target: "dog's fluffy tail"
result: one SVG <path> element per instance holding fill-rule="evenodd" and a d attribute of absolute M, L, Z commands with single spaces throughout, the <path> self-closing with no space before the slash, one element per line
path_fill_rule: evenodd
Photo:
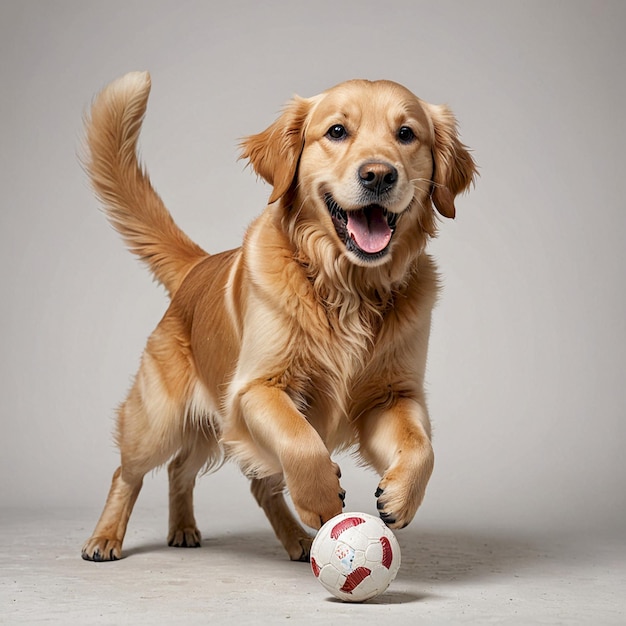
<path fill-rule="evenodd" d="M 111 83 L 97 96 L 85 121 L 87 150 L 84 163 L 96 192 L 103 204 L 110 222 L 122 236 L 129 249 L 147 263 L 157 280 L 173 295 L 190 269 L 207 254 L 178 227 L 151 184 L 148 176 L 138 161 L 137 142 L 151 86 L 148 72 L 131 72 Z"/>

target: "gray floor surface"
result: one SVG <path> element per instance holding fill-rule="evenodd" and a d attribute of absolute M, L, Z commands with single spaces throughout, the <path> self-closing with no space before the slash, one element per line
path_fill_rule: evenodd
<path fill-rule="evenodd" d="M 204 536 L 201 549 L 168 548 L 164 542 L 167 511 L 138 508 L 132 517 L 125 545 L 125 558 L 117 562 L 98 564 L 80 560 L 79 551 L 99 515 L 97 510 L 32 511 L 4 510 L 0 513 L 0 624 L 50 623 L 55 624 L 335 624 L 389 623 L 396 624 L 626 624 L 626 546 L 621 536 L 584 533 L 511 532 L 465 528 L 423 528 L 417 523 L 397 534 L 402 550 L 402 566 L 397 578 L 382 596 L 363 604 L 346 604 L 332 598 L 316 581 L 307 564 L 289 562 L 269 529 L 256 518 L 211 521 L 210 525 L 199 523 Z"/>

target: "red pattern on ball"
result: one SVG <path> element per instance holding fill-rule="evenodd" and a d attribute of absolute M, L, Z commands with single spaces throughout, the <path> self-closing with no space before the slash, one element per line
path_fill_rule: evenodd
<path fill-rule="evenodd" d="M 353 571 L 347 576 L 344 584 L 339 591 L 346 593 L 351 593 L 365 578 L 371 574 L 371 570 L 365 567 L 359 567 Z"/>
<path fill-rule="evenodd" d="M 314 574 L 316 578 L 319 577 L 320 569 L 320 568 L 313 557 L 311 557 L 311 567 Z"/>
<path fill-rule="evenodd" d="M 346 530 L 364 523 L 366 522 L 363 518 L 355 517 L 350 517 L 341 521 L 332 528 L 330 535 L 336 541 L 340 535 Z"/>
<path fill-rule="evenodd" d="M 382 558 L 382 564 L 385 568 L 389 570 L 391 566 L 393 559 L 393 552 L 391 544 L 388 538 L 384 536 L 380 537 L 380 542 L 382 546 L 383 555 Z"/>

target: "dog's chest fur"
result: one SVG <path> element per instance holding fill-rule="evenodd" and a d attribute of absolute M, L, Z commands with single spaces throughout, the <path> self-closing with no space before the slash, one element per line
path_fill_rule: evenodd
<path fill-rule="evenodd" d="M 414 278 L 392 292 L 359 289 L 356 285 L 330 283 L 295 258 L 290 245 L 278 246 L 275 231 L 271 250 L 263 246 L 263 231 L 253 232 L 246 242 L 244 256 L 252 287 L 248 295 L 249 309 L 246 324 L 248 336 L 243 338 L 242 357 L 255 362 L 245 373 L 239 368 L 238 378 L 261 380 L 284 389 L 331 449 L 349 446 L 354 442 L 354 422 L 362 411 L 385 400 L 394 381 L 394 358 L 407 352 L 415 340 L 416 322 L 429 319 L 433 298 L 423 298 L 424 293 L 435 293 L 430 263 L 420 279 Z M 424 290 L 419 285 L 428 281 L 428 288 Z M 406 345 L 395 345 L 398 339 Z"/>

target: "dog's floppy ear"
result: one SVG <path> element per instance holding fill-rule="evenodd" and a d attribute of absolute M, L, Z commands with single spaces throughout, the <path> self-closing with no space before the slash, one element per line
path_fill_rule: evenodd
<path fill-rule="evenodd" d="M 273 190 L 269 200 L 270 204 L 285 196 L 292 187 L 296 174 L 299 160 L 304 144 L 304 133 L 307 117 L 311 109 L 312 99 L 306 99 L 295 96 L 287 105 L 278 119 L 263 132 L 244 138 L 241 143 L 242 152 L 241 158 L 248 159 L 254 170 L 267 182 L 273 186 Z"/>
<path fill-rule="evenodd" d="M 468 149 L 459 140 L 456 120 L 451 110 L 446 105 L 429 105 L 430 113 L 434 131 L 433 148 L 434 170 L 432 196 L 433 203 L 441 215 L 450 218 L 454 218 L 456 212 L 454 202 L 456 196 L 468 188 L 477 174 L 477 167 Z"/>

